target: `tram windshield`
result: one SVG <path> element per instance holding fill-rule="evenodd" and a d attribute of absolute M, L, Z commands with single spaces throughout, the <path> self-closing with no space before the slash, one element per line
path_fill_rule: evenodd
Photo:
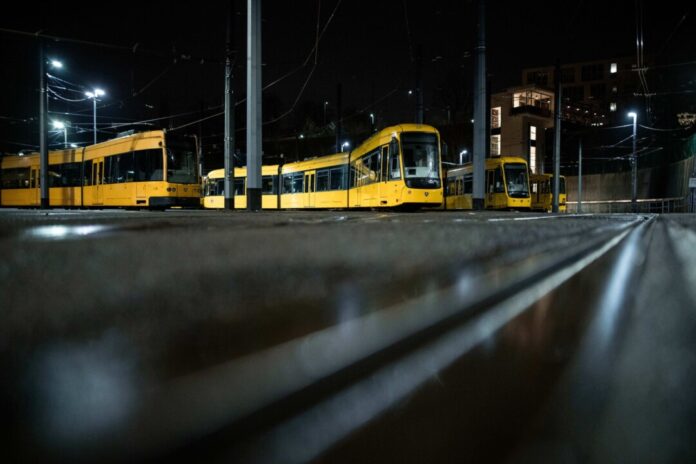
<path fill-rule="evenodd" d="M 440 165 L 438 140 L 436 134 L 428 133 L 413 133 L 402 133 L 401 140 L 403 159 L 404 178 L 407 186 L 411 188 L 440 188 L 439 163 Z"/>
<path fill-rule="evenodd" d="M 194 184 L 198 183 L 196 147 L 193 139 L 187 138 L 173 137 L 168 135 L 166 140 L 167 154 L 167 181 L 172 183 L 189 184 Z"/>
<path fill-rule="evenodd" d="M 527 169 L 526 165 L 522 163 L 505 163 L 505 175 L 508 194 L 510 197 L 523 198 L 529 197 L 529 187 Z"/>

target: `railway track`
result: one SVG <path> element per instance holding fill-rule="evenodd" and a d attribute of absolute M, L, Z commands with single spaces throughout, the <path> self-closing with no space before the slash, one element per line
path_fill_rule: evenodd
<path fill-rule="evenodd" d="M 550 240 L 534 248 L 513 250 L 493 248 L 448 267 L 415 293 L 398 290 L 409 282 L 397 282 L 387 288 L 396 295 L 379 300 L 382 306 L 366 312 L 352 306 L 362 304 L 344 294 L 325 311 L 346 313 L 332 322 L 264 348 L 172 378 L 116 389 L 134 396 L 115 405 L 128 407 L 110 423 L 86 433 L 62 434 L 57 441 L 45 440 L 42 448 L 19 450 L 33 456 L 82 461 L 169 460 L 204 460 L 232 462 L 401 462 L 498 461 L 529 462 L 571 460 L 598 462 L 619 460 L 660 461 L 696 456 L 691 439 L 696 402 L 689 387 L 696 378 L 696 346 L 691 336 L 696 325 L 694 232 L 674 219 L 654 216 L 622 216 L 587 230 L 568 231 L 563 240 Z M 401 215 L 359 220 L 398 221 Z M 77 410 L 72 420 L 90 413 Z"/>

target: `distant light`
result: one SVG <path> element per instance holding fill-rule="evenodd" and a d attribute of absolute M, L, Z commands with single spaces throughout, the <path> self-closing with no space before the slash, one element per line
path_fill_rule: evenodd
<path fill-rule="evenodd" d="M 413 93 L 413 91 L 412 90 L 408 90 L 408 95 L 412 95 Z"/>
<path fill-rule="evenodd" d="M 612 74 L 617 73 L 618 67 L 617 63 L 611 63 L 610 68 L 610 73 Z"/>
<path fill-rule="evenodd" d="M 54 68 L 59 69 L 61 69 L 63 66 L 62 62 L 54 59 L 50 61 L 50 65 Z"/>
<path fill-rule="evenodd" d="M 89 98 L 97 98 L 105 95 L 105 91 L 101 89 L 98 88 L 93 91 L 89 91 L 85 92 L 85 95 Z"/>
<path fill-rule="evenodd" d="M 304 139 L 305 138 L 304 134 L 300 134 L 299 137 L 299 139 Z"/>
<path fill-rule="evenodd" d="M 628 115 L 629 119 L 630 118 L 636 119 L 637 117 L 637 113 L 635 112 L 629 112 Z"/>
<path fill-rule="evenodd" d="M 329 103 L 330 102 L 326 101 L 324 103 L 325 106 L 329 105 Z"/>
<path fill-rule="evenodd" d="M 348 148 L 350 147 L 350 143 L 347 141 L 345 141 L 341 146 L 341 148 L 342 152 L 344 148 Z"/>
<path fill-rule="evenodd" d="M 65 123 L 61 121 L 52 121 L 52 126 L 53 124 L 54 129 L 61 130 L 65 129 Z"/>
<path fill-rule="evenodd" d="M 71 143 L 70 146 L 72 148 L 78 148 L 78 145 L 74 143 Z"/>
<path fill-rule="evenodd" d="M 464 155 L 468 154 L 468 150 L 465 149 L 461 151 L 460 154 L 460 155 Z"/>
<path fill-rule="evenodd" d="M 473 119 L 471 119 L 471 123 L 474 124 L 475 120 Z"/>

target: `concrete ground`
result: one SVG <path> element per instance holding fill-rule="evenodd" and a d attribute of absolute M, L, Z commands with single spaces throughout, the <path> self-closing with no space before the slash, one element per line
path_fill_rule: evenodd
<path fill-rule="evenodd" d="M 7 381 L 3 382 L 4 438 L 19 456 L 70 460 L 87 449 L 86 459 L 171 459 L 176 450 L 216 460 L 248 455 L 258 462 L 293 461 L 285 443 L 281 460 L 248 448 L 248 443 L 270 443 L 275 429 L 314 408 L 397 359 L 418 352 L 425 342 L 408 346 L 390 341 L 384 355 L 334 370 L 346 373 L 275 394 L 254 407 L 249 399 L 244 414 L 202 418 L 209 404 L 188 408 L 175 400 L 147 408 L 177 389 L 183 379 L 199 378 L 237 360 L 257 360 L 246 369 L 262 369 L 262 354 L 308 342 L 312 337 L 381 317 L 386 308 L 401 308 L 414 302 L 433 314 L 445 305 L 426 299 L 469 283 L 460 306 L 482 315 L 501 304 L 495 296 L 561 271 L 606 246 L 607 252 L 572 279 L 534 297 L 530 310 L 516 316 L 404 394 L 397 406 L 385 407 L 294 460 L 360 461 L 447 461 L 467 448 L 474 459 L 497 460 L 631 461 L 678 460 L 695 457 L 696 447 L 685 438 L 696 431 L 696 401 L 689 392 L 696 377 L 695 249 L 696 220 L 693 216 L 637 217 L 629 215 L 553 215 L 480 212 L 237 212 L 172 210 L 164 212 L 0 210 L 0 303 L 4 317 L 0 329 L 0 358 Z M 161 407 L 183 424 L 172 436 L 154 434 L 144 413 L 160 418 Z M 429 343 L 456 326 L 470 321 L 442 318 L 437 334 L 425 333 Z M 133 437 L 146 437 L 130 456 L 116 436 Z M 191 394 L 213 400 L 221 393 L 205 390 L 210 384 L 223 385 L 219 376 Z M 611 326 L 610 336 L 588 346 L 592 334 Z M 455 424 L 476 439 L 474 445 L 454 432 Z M 253 372 L 261 390 L 274 380 Z M 228 445 L 230 436 L 244 436 L 244 446 Z M 362 332 L 351 334 L 351 343 L 360 343 Z M 513 383 L 516 400 L 509 403 Z M 325 356 L 329 364 L 340 357 Z"/>

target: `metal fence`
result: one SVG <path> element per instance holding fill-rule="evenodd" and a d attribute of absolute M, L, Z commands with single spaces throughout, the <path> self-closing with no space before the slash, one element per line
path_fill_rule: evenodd
<path fill-rule="evenodd" d="M 683 213 L 689 211 L 689 197 L 685 198 L 671 198 L 641 199 L 637 200 L 638 212 L 643 213 Z M 626 200 L 596 201 L 582 201 L 582 213 L 628 213 L 632 212 L 631 199 Z M 578 201 L 567 201 L 567 213 L 578 213 Z"/>

